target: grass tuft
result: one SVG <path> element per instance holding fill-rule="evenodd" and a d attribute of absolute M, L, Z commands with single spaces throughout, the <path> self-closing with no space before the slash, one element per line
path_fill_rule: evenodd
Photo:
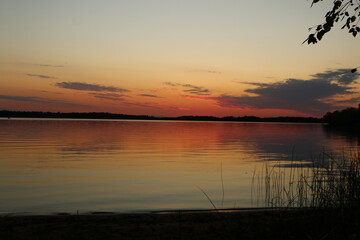
<path fill-rule="evenodd" d="M 260 173 L 254 173 L 253 179 L 252 194 L 255 194 L 257 201 L 262 198 L 266 207 L 289 208 L 301 207 L 320 208 L 331 208 L 345 210 L 360 210 L 360 151 L 352 151 L 347 154 L 343 153 L 340 157 L 327 153 L 322 153 L 318 158 L 314 160 L 312 166 L 307 163 L 297 162 L 293 160 L 286 168 L 281 167 L 280 162 L 270 166 L 268 162 Z"/>

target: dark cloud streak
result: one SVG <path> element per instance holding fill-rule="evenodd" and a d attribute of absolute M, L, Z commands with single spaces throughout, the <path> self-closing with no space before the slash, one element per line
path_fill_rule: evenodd
<path fill-rule="evenodd" d="M 139 94 L 138 96 L 149 97 L 154 98 L 158 98 L 160 97 L 155 95 L 149 94 Z"/>
<path fill-rule="evenodd" d="M 180 84 L 169 82 L 164 82 L 163 84 L 174 87 L 180 85 Z"/>
<path fill-rule="evenodd" d="M 126 89 L 110 86 L 106 86 L 95 84 L 91 84 L 79 82 L 59 82 L 55 84 L 55 85 L 61 88 L 69 89 L 74 90 L 86 91 L 103 92 L 129 92 L 131 91 Z"/>
<path fill-rule="evenodd" d="M 189 72 L 199 72 L 203 73 L 216 74 L 222 74 L 222 72 L 213 70 L 192 70 Z"/>
<path fill-rule="evenodd" d="M 209 95 L 210 91 L 208 89 L 201 87 L 189 84 L 183 84 L 182 86 L 186 88 L 190 88 L 182 91 L 188 93 L 191 93 L 197 95 Z"/>
<path fill-rule="evenodd" d="M 60 65 L 46 64 L 32 64 L 35 65 L 45 67 L 54 67 L 58 68 L 65 67 L 64 65 Z"/>
<path fill-rule="evenodd" d="M 116 101 L 122 101 L 126 100 L 123 98 L 127 95 L 112 93 L 89 93 L 92 95 L 97 98 L 109 100 Z"/>
<path fill-rule="evenodd" d="M 50 104 L 63 105 L 68 106 L 85 107 L 89 107 L 88 105 L 82 104 L 78 104 L 61 100 L 44 98 L 40 97 L 30 96 L 16 96 L 4 95 L 0 95 L 0 99 L 2 99 L 16 101 L 33 102 Z"/>
<path fill-rule="evenodd" d="M 45 98 L 29 96 L 14 96 L 4 95 L 0 95 L 0 99 L 10 100 L 19 101 L 36 102 L 42 102 L 47 103 L 50 101 L 46 99 Z"/>
<path fill-rule="evenodd" d="M 196 86 L 191 84 L 184 84 L 168 82 L 164 82 L 163 84 L 174 87 L 179 86 L 187 89 L 182 90 L 183 92 L 188 93 L 194 94 L 197 95 L 210 95 L 210 91 L 209 90 L 205 88 L 200 86 Z"/>
<path fill-rule="evenodd" d="M 56 79 L 56 77 L 54 77 L 46 75 L 35 74 L 25 73 L 26 76 L 34 77 L 46 79 Z"/>

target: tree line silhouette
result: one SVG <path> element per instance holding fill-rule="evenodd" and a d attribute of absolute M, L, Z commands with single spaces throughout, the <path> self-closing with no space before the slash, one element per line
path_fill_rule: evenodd
<path fill-rule="evenodd" d="M 118 114 L 103 112 L 72 112 L 68 113 L 60 112 L 52 112 L 30 111 L 14 111 L 2 110 L 0 113 L 0 117 L 5 118 L 49 118 L 53 119 L 56 118 L 79 119 L 128 119 L 151 120 L 175 120 L 198 121 L 231 121 L 254 122 L 291 122 L 314 123 L 319 123 L 323 121 L 319 118 L 309 117 L 265 117 L 265 118 L 253 116 L 243 116 L 239 117 L 229 116 L 224 117 L 204 116 L 196 116 L 188 115 L 190 116 L 168 117 L 158 117 L 146 115 L 134 115 Z"/>
<path fill-rule="evenodd" d="M 197 121 L 223 121 L 256 122 L 286 122 L 309 123 L 327 123 L 333 126 L 352 126 L 356 125 L 360 126 L 360 105 L 359 108 L 348 108 L 331 112 L 327 112 L 322 118 L 308 117 L 269 117 L 243 116 L 236 117 L 232 116 L 221 117 L 207 116 L 195 116 L 191 115 L 187 116 L 171 117 L 158 117 L 147 115 L 135 115 L 119 114 L 103 112 L 72 112 L 68 113 L 62 112 L 52 112 L 30 111 L 12 111 L 4 110 L 0 111 L 0 117 L 5 118 L 48 118 L 53 119 L 57 118 L 78 119 L 111 119 L 156 120 L 174 120 Z"/>
<path fill-rule="evenodd" d="M 333 126 L 341 126 L 345 127 L 354 126 L 360 126 L 360 105 L 359 103 L 359 108 L 347 108 L 342 110 L 338 110 L 333 112 L 327 112 L 323 117 L 323 121 Z"/>

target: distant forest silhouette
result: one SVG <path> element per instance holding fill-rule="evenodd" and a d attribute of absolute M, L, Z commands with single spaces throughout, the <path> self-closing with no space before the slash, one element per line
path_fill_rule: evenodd
<path fill-rule="evenodd" d="M 230 121 L 253 122 L 287 122 L 310 123 L 319 123 L 323 122 L 321 118 L 307 117 L 265 117 L 265 118 L 253 116 L 246 116 L 238 117 L 228 116 L 224 117 L 204 116 L 190 116 L 168 117 L 158 117 L 146 115 L 134 115 L 118 114 L 103 112 L 72 112 L 68 113 L 60 112 L 52 112 L 30 111 L 10 111 L 4 110 L 0 112 L 0 117 L 7 118 L 56 118 L 79 119 L 118 119 L 159 120 L 175 120 L 198 121 Z"/>
<path fill-rule="evenodd" d="M 326 113 L 322 118 L 308 117 L 266 117 L 246 116 L 238 117 L 228 116 L 224 117 L 204 116 L 192 116 L 166 117 L 158 117 L 146 115 L 134 115 L 118 114 L 103 112 L 72 112 L 68 113 L 62 112 L 52 112 L 30 111 L 12 111 L 4 110 L 0 111 L 0 117 L 5 118 L 56 118 L 79 119 L 111 119 L 156 120 L 174 120 L 197 121 L 228 121 L 251 122 L 286 122 L 309 123 L 327 123 L 333 126 L 360 126 L 360 105 L 359 108 L 349 108 Z"/>

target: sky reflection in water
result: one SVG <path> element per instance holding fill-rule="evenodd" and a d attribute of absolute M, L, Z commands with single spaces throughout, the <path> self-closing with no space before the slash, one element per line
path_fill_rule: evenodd
<path fill-rule="evenodd" d="M 43 211 L 49 212 L 69 211 L 130 211 L 176 209 L 199 209 L 212 208 L 198 187 L 207 192 L 217 206 L 221 207 L 222 190 L 221 185 L 221 171 L 225 188 L 225 199 L 223 207 L 251 207 L 251 182 L 254 170 L 263 167 L 265 161 L 279 161 L 285 165 L 289 159 L 302 160 L 306 165 L 322 151 L 340 151 L 357 145 L 359 138 L 338 132 L 332 132 L 317 124 L 240 123 L 224 122 L 122 121 L 52 120 L 0 120 L 0 191 L 2 195 L 0 199 L 0 212 Z"/>

